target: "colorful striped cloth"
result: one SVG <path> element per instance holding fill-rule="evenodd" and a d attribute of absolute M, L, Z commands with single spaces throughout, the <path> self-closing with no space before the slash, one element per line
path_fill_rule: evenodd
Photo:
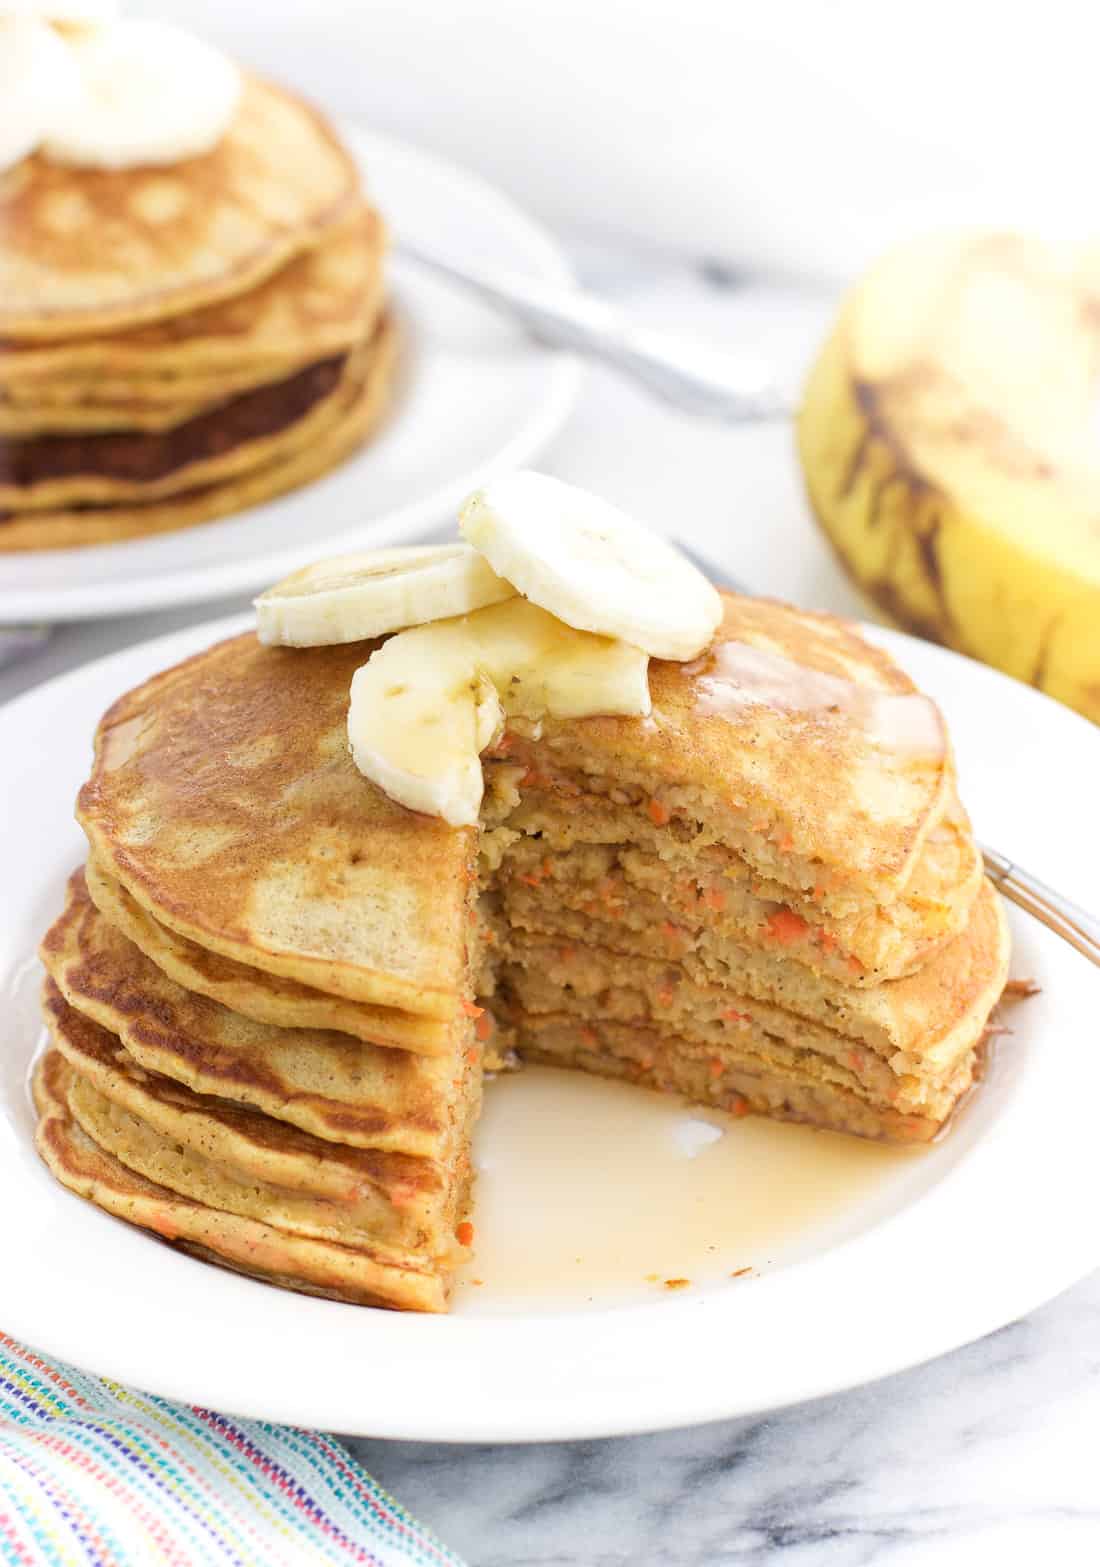
<path fill-rule="evenodd" d="M 4 1567 L 275 1567 L 355 1563 L 376 1567 L 462 1567 L 462 1563 L 397 1505 L 334 1439 L 292 1427 L 232 1419 L 205 1409 L 171 1403 L 47 1360 L 0 1333 L 0 1564 Z"/>

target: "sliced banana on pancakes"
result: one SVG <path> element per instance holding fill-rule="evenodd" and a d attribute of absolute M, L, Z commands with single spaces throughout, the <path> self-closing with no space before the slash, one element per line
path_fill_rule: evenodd
<path fill-rule="evenodd" d="M 632 643 L 654 657 L 685 662 L 699 655 L 711 640 L 723 615 L 720 596 L 704 576 L 668 543 L 596 495 L 537 472 L 522 470 L 495 480 L 468 500 L 460 517 L 460 531 L 500 575 L 512 582 L 519 592 L 572 627 Z"/>
<path fill-rule="evenodd" d="M 127 19 L 107 27 L 74 34 L 68 41 L 79 75 L 79 92 L 49 127 L 42 147 L 47 157 L 59 163 L 113 170 L 145 165 L 168 165 L 209 152 L 227 131 L 235 115 L 241 92 L 241 75 L 235 63 L 217 49 L 180 28 L 155 20 Z"/>
<path fill-rule="evenodd" d="M 358 769 L 393 799 L 414 810 L 441 817 L 454 827 L 476 824 L 484 790 L 480 754 L 499 736 L 507 716 L 576 718 L 598 714 L 645 716 L 651 711 L 647 654 L 629 644 L 575 630 L 519 597 L 460 618 L 401 632 L 379 649 L 353 677 L 348 722 L 350 748 Z"/>
<path fill-rule="evenodd" d="M 68 43 L 44 21 L 29 12 L 0 16 L 0 170 L 12 167 L 35 150 L 44 135 L 79 95 L 79 74 Z"/>
<path fill-rule="evenodd" d="M 477 824 L 483 794 L 481 754 L 501 735 L 508 717 L 573 719 L 600 716 L 645 717 L 652 711 L 647 671 L 650 656 L 684 661 L 698 656 L 709 644 L 723 616 L 722 600 L 711 584 L 672 547 L 597 497 L 527 470 L 496 481 L 467 500 L 459 523 L 468 543 L 377 551 L 327 560 L 295 573 L 256 599 L 258 638 L 264 644 L 297 647 L 329 645 L 391 635 L 353 677 L 348 718 L 349 746 L 358 769 L 395 801 L 457 827 Z"/>
<path fill-rule="evenodd" d="M 515 596 L 515 589 L 495 573 L 486 560 L 467 544 L 456 543 L 447 545 L 395 548 L 337 557 L 302 569 L 268 590 L 256 600 L 258 638 L 265 644 L 298 647 L 333 645 L 363 640 L 475 611 Z"/>

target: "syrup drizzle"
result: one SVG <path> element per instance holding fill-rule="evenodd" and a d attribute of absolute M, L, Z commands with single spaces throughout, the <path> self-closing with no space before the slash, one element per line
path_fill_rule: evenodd
<path fill-rule="evenodd" d="M 923 694 L 884 691 L 802 665 L 771 649 L 738 641 L 726 641 L 686 670 L 695 680 L 697 710 L 735 721 L 752 706 L 766 706 L 780 711 L 820 716 L 835 715 L 839 724 L 860 729 L 870 744 L 901 757 L 941 759 L 947 746 L 942 718 L 935 704 Z"/>
<path fill-rule="evenodd" d="M 530 1066 L 487 1083 L 483 1115 L 475 1132 L 474 1253 L 460 1271 L 455 1308 L 480 1313 L 572 1309 L 657 1300 L 683 1288 L 740 1287 L 760 1272 L 823 1251 L 891 1209 L 923 1167 L 915 1151 L 753 1117 L 736 1118 L 643 1088 L 548 1067 Z"/>

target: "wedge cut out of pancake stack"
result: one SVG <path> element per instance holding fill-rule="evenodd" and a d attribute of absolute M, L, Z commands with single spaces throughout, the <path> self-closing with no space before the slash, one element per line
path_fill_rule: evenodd
<path fill-rule="evenodd" d="M 204 43 L 164 24 L 125 19 L 56 29 L 40 18 L 5 19 L 0 3 L 0 65 L 11 65 L 21 48 L 33 56 L 42 102 L 59 69 L 73 77 L 28 151 L 12 160 L 0 146 L 0 551 L 102 544 L 189 526 L 250 507 L 315 478 L 351 454 L 380 419 L 390 385 L 395 345 L 383 291 L 384 226 L 362 193 L 357 165 L 319 113 L 273 84 L 245 75 Z"/>
<path fill-rule="evenodd" d="M 979 1075 L 989 1015 L 1005 984 L 1009 945 L 1000 901 L 981 871 L 940 714 L 888 657 L 835 618 L 715 591 L 668 546 L 588 495 L 524 473 L 489 486 L 463 513 L 467 544 L 344 559 L 301 572 L 259 601 L 259 631 L 224 642 L 129 692 L 103 718 L 78 812 L 91 852 L 43 946 L 50 1045 L 36 1074 L 40 1152 L 61 1181 L 97 1205 L 209 1260 L 295 1289 L 399 1308 L 444 1310 L 454 1266 L 477 1236 L 469 1141 L 486 1069 L 538 1061 L 673 1092 L 701 1105 L 911 1144 L 934 1137 Z"/>

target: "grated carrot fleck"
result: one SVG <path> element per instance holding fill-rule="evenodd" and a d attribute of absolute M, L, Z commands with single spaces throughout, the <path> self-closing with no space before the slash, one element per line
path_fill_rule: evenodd
<path fill-rule="evenodd" d="M 461 1009 L 464 1015 L 468 1017 L 475 1018 L 479 1017 L 485 1009 L 468 1000 L 461 1001 Z"/>
<path fill-rule="evenodd" d="M 461 1246 L 468 1247 L 472 1245 L 474 1238 L 474 1227 L 470 1221 L 462 1221 L 456 1226 L 455 1236 Z"/>
<path fill-rule="evenodd" d="M 766 921 L 766 928 L 770 937 L 781 945 L 789 945 L 803 938 L 811 928 L 803 918 L 790 909 L 782 908 L 773 913 Z"/>
<path fill-rule="evenodd" d="M 658 799 L 652 798 L 647 803 L 647 810 L 651 820 L 656 826 L 661 827 L 667 825 L 671 818 L 671 813 L 668 807 Z"/>
<path fill-rule="evenodd" d="M 475 1032 L 478 1039 L 482 1041 L 488 1040 L 492 1032 L 493 1022 L 489 1014 L 484 1013 L 477 1020 L 475 1026 Z"/>

